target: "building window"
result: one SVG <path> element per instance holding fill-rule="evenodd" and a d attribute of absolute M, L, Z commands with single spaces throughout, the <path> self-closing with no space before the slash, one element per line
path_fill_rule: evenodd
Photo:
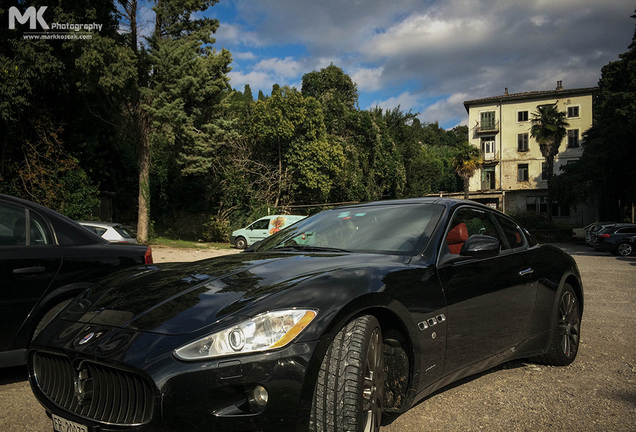
<path fill-rule="evenodd" d="M 522 134 L 518 134 L 518 151 L 521 152 L 527 152 L 528 150 L 528 142 L 529 138 L 528 137 L 528 133 L 524 133 Z"/>
<path fill-rule="evenodd" d="M 532 196 L 526 198 L 526 211 L 533 213 L 547 213 L 547 198 L 543 196 Z"/>
<path fill-rule="evenodd" d="M 558 217 L 569 217 L 570 215 L 570 208 L 569 206 L 565 206 L 554 202 L 552 210 L 552 215 Z"/>
<path fill-rule="evenodd" d="M 529 179 L 528 164 L 518 164 L 518 181 L 520 182 L 524 181 L 528 181 Z"/>
<path fill-rule="evenodd" d="M 487 111 L 489 112 L 484 112 L 480 113 L 480 121 L 481 129 L 484 130 L 494 130 L 495 128 L 495 112 L 493 111 Z"/>
<path fill-rule="evenodd" d="M 518 111 L 518 122 L 524 122 L 528 121 L 528 111 Z"/>
<path fill-rule="evenodd" d="M 568 138 L 567 148 L 578 148 L 580 144 L 579 143 L 579 130 L 577 129 L 572 129 L 567 131 L 567 140 Z"/>
<path fill-rule="evenodd" d="M 579 112 L 579 106 L 573 106 L 567 108 L 567 117 L 570 118 L 576 118 L 580 117 Z"/>
<path fill-rule="evenodd" d="M 493 160 L 495 156 L 495 137 L 481 137 L 481 147 L 482 153 L 484 157 L 484 160 Z"/>
<path fill-rule="evenodd" d="M 484 167 L 481 173 L 481 186 L 482 190 L 491 190 L 495 189 L 495 167 Z"/>

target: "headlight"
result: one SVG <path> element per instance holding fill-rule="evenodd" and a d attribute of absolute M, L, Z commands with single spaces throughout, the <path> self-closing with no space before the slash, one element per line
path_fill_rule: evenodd
<path fill-rule="evenodd" d="M 175 355 L 181 360 L 200 360 L 229 355 L 250 353 L 264 351 L 284 347 L 299 335 L 302 331 L 317 315 L 317 311 L 302 309 L 274 311 L 258 315 L 251 319 L 242 322 L 232 327 L 207 336 L 175 350 Z"/>

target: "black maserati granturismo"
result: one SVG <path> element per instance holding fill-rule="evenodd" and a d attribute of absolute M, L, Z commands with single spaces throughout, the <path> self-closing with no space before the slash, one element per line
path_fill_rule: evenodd
<path fill-rule="evenodd" d="M 401 413 L 429 394 L 452 382 L 510 360 L 523 358 L 554 365 L 568 365 L 577 357 L 584 292 L 575 260 L 556 247 L 538 244 L 527 231 L 503 213 L 470 201 L 431 198 L 377 202 L 327 210 L 292 225 L 239 254 L 190 263 L 151 265 L 124 270 L 94 285 L 70 303 L 33 341 L 27 357 L 31 386 L 58 431 L 378 431 L 384 413 Z"/>

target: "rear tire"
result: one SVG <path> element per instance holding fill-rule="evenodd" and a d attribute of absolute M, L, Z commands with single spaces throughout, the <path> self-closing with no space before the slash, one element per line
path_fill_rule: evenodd
<path fill-rule="evenodd" d="M 239 249 L 245 249 L 247 245 L 247 242 L 245 238 L 243 237 L 238 237 L 235 241 L 235 246 Z"/>
<path fill-rule="evenodd" d="M 569 284 L 565 284 L 564 288 L 559 298 L 557 308 L 556 315 L 554 319 L 551 338 L 548 350 L 545 354 L 534 359 L 538 362 L 551 365 L 562 366 L 568 365 L 573 362 L 577 355 L 580 337 L 581 312 L 579 299 L 575 291 Z"/>
<path fill-rule="evenodd" d="M 350 321 L 334 338 L 322 362 L 316 384 L 311 411 L 309 430 L 313 432 L 378 432 L 381 423 L 385 381 L 384 362 L 384 350 L 381 330 L 377 319 L 369 314 Z"/>
<path fill-rule="evenodd" d="M 627 243 L 622 243 L 617 246 L 617 254 L 621 256 L 629 256 L 633 253 L 633 248 L 631 244 Z"/>

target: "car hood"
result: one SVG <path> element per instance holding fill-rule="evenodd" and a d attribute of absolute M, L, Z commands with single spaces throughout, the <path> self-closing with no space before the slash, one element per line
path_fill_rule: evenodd
<path fill-rule="evenodd" d="M 150 266 L 122 272 L 97 285 L 78 300 L 61 316 L 63 320 L 171 335 L 191 333 L 213 324 L 228 316 L 232 317 L 255 314 L 254 306 L 261 300 L 274 294 L 293 289 L 298 289 L 314 278 L 323 277 L 362 266 L 368 268 L 381 266 L 389 261 L 401 261 L 400 257 L 388 257 L 384 255 L 356 254 L 243 253 L 189 263 Z M 311 306 L 278 299 L 269 308 L 301 306 Z M 304 296 L 302 301 L 311 303 L 311 297 Z M 314 292 L 313 297 L 321 295 Z"/>

